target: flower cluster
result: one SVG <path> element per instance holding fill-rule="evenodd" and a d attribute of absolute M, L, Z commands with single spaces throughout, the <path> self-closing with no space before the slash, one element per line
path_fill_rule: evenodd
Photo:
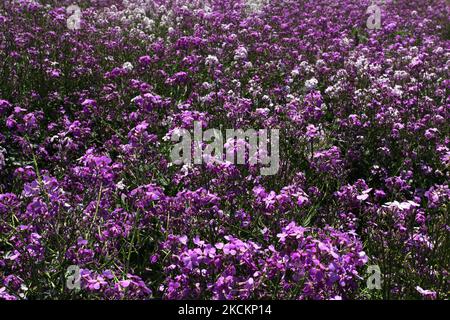
<path fill-rule="evenodd" d="M 2 0 L 0 12 L 0 299 L 380 299 L 449 299 L 449 187 L 450 143 L 449 128 L 450 9 L 446 1 L 397 0 L 381 4 L 381 28 L 369 29 L 366 25 L 368 0 L 271 0 L 79 0 L 79 28 L 68 28 L 71 0 Z M 171 163 L 172 133 L 194 129 L 194 122 L 200 122 L 203 128 L 280 129 L 280 166 L 276 175 L 262 177 L 254 165 L 219 162 L 184 165 Z M 381 289 L 367 289 L 367 267 L 374 265 L 381 271 Z M 79 290 L 67 287 L 67 269 L 77 265 L 81 279 Z"/>

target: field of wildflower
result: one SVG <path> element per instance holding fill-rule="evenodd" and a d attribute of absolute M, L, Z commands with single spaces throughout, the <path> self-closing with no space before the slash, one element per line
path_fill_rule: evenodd
<path fill-rule="evenodd" d="M 450 145 L 450 3 L 442 0 L 77 0 L 2 0 L 0 4 L 0 300 L 74 299 L 448 299 L 450 254 L 449 187 Z M 204 129 L 279 129 L 279 162 L 276 174 L 261 175 L 261 164 L 239 164 L 228 161 L 177 164 L 171 159 L 172 133 L 192 130 L 197 122 Z"/>

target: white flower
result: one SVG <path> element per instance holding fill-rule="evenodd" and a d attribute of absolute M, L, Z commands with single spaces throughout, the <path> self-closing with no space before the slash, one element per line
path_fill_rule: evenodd
<path fill-rule="evenodd" d="M 297 77 L 300 73 L 299 69 L 296 68 L 291 71 L 291 76 L 293 77 Z"/>
<path fill-rule="evenodd" d="M 239 46 L 235 51 L 235 53 L 234 60 L 238 61 L 239 60 L 245 60 L 247 58 L 248 54 L 248 53 L 245 47 L 241 46 Z"/>
<path fill-rule="evenodd" d="M 118 185 L 116 185 L 119 190 L 121 190 L 125 189 L 126 186 L 125 185 L 123 180 L 120 181 L 116 184 Z"/>
<path fill-rule="evenodd" d="M 209 90 L 213 87 L 212 84 L 211 84 L 207 82 L 204 82 L 203 81 L 202 86 L 204 89 Z"/>
<path fill-rule="evenodd" d="M 395 96 L 400 97 L 403 95 L 403 91 L 401 90 L 401 86 L 397 85 L 393 88 L 392 87 L 392 92 Z"/>
<path fill-rule="evenodd" d="M 408 77 L 408 73 L 406 71 L 402 70 L 396 70 L 394 73 L 394 78 L 397 80 L 402 80 L 407 78 Z"/>
<path fill-rule="evenodd" d="M 252 68 L 253 66 L 253 64 L 249 61 L 244 64 L 244 69 L 246 69 L 247 70 Z"/>
<path fill-rule="evenodd" d="M 413 201 L 409 200 L 406 202 L 401 202 L 401 203 L 397 201 L 391 202 L 386 203 L 383 207 L 390 208 L 396 208 L 402 211 L 411 209 L 413 207 L 419 207 L 421 206 Z"/>
<path fill-rule="evenodd" d="M 305 87 L 309 90 L 311 90 L 317 87 L 318 83 L 318 80 L 316 78 L 312 78 L 310 79 L 305 81 Z"/>
<path fill-rule="evenodd" d="M 208 55 L 206 59 L 206 60 L 205 64 L 208 66 L 213 66 L 218 64 L 219 62 L 218 58 L 216 56 L 212 55 Z"/>
<path fill-rule="evenodd" d="M 260 11 L 262 7 L 266 4 L 266 0 L 247 0 L 246 3 L 247 7 L 247 11 L 250 13 L 256 12 Z"/>
<path fill-rule="evenodd" d="M 344 37 L 341 41 L 342 44 L 346 46 L 348 46 L 350 44 L 350 40 L 346 37 Z"/>
<path fill-rule="evenodd" d="M 122 67 L 124 69 L 128 71 L 134 70 L 133 69 L 134 67 L 133 66 L 130 62 L 125 62 Z"/>
<path fill-rule="evenodd" d="M 365 57 L 361 56 L 360 56 L 355 63 L 355 67 L 359 70 L 358 71 L 366 70 L 368 68 L 369 64 L 368 60 Z"/>

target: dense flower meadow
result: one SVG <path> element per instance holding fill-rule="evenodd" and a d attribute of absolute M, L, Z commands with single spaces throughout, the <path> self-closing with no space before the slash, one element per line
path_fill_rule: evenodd
<path fill-rule="evenodd" d="M 67 0 L 2 0 L 0 8 L 0 299 L 448 299 L 450 254 L 449 187 L 450 145 L 449 124 L 450 102 L 450 5 L 444 0 L 381 0 L 381 29 L 368 29 L 366 8 L 373 2 L 365 0 Z M 206 128 L 278 128 L 280 132 L 280 168 L 275 175 L 261 176 L 257 166 L 218 162 L 190 166 L 172 164 L 170 133 L 181 128 L 191 130 L 196 120 Z M 67 28 L 72 3 L 81 8 L 80 28 Z M 67 269 L 79 267 L 80 289 L 67 287 Z M 381 272 L 381 286 L 374 288 L 368 286 L 371 265 Z"/>

